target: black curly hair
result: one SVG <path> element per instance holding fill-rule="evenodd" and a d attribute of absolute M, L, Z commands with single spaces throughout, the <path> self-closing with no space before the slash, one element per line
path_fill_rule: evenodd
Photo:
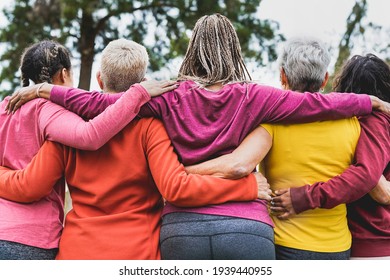
<path fill-rule="evenodd" d="M 334 91 L 341 92 L 351 92 L 359 94 L 368 94 L 376 96 L 385 101 L 390 102 L 390 68 L 388 64 L 373 54 L 370 53 L 364 56 L 356 55 L 348 60 L 334 80 L 333 87 Z"/>

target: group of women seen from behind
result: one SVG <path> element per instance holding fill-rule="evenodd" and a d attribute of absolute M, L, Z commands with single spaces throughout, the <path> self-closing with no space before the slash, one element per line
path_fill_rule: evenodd
<path fill-rule="evenodd" d="M 216 14 L 203 17 L 197 21 L 179 73 L 178 84 L 132 81 L 127 92 L 104 94 L 57 86 L 50 80 L 31 79 L 39 85 L 20 89 L 20 94 L 1 102 L 12 109 L 38 94 L 64 107 L 39 99 L 28 103 L 15 113 L 20 123 L 26 106 L 42 103 L 73 111 L 85 118 L 93 118 L 92 125 L 104 121 L 101 130 L 106 137 L 97 151 L 83 151 L 52 143 L 45 143 L 32 163 L 28 164 L 45 139 L 62 142 L 62 137 L 53 138 L 43 135 L 22 164 L 14 165 L 2 160 L 1 165 L 23 171 L 13 171 L 2 168 L 0 174 L 0 197 L 25 202 L 37 199 L 33 204 L 22 204 L 2 199 L 3 207 L 26 205 L 26 209 L 45 200 L 57 180 L 67 179 L 74 204 L 64 229 L 57 258 L 70 258 L 219 259 L 349 259 L 352 250 L 352 257 L 390 257 L 390 208 L 374 200 L 376 192 L 387 193 L 390 176 L 389 114 L 390 67 L 374 55 L 356 56 L 349 60 L 336 81 L 335 92 L 353 92 L 359 94 L 341 93 L 320 94 L 328 79 L 329 53 L 320 41 L 309 39 L 289 40 L 279 57 L 283 90 L 249 82 L 250 76 L 245 66 L 236 32 L 230 21 L 222 15 Z M 21 244 L 41 248 L 41 244 L 25 244 L 24 240 L 9 240 L 16 233 L 0 224 L 0 237 L 7 247 Z M 57 238 L 43 250 L 58 248 L 62 216 L 57 214 Z M 259 174 L 249 175 L 260 161 L 268 184 Z M 9 143 L 12 138 L 2 129 L 2 143 Z M 129 235 L 135 237 L 126 248 L 119 249 Z M 131 254 L 127 251 L 138 247 L 149 253 Z M 22 213 L 20 226 L 33 219 Z M 102 159 L 107 162 L 121 162 L 120 166 L 101 163 Z M 44 161 L 52 162 L 48 172 L 43 165 Z M 372 106 L 388 113 L 371 112 Z M 146 92 L 158 94 L 165 93 L 151 99 Z M 271 198 L 268 182 L 277 196 Z M 69 121 L 69 131 L 78 126 Z M 12 159 L 17 157 L 12 150 L 8 150 Z M 205 175 L 187 175 L 186 171 Z M 63 194 L 57 198 L 61 207 Z M 129 123 L 136 116 L 143 118 Z M 92 193 L 96 200 L 88 198 Z M 70 141 L 63 144 L 73 146 Z M 121 123 L 115 126 L 111 122 Z"/>

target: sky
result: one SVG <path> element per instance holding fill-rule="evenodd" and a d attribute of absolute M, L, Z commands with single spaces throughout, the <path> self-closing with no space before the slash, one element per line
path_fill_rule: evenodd
<path fill-rule="evenodd" d="M 333 60 L 330 68 L 333 67 L 337 55 L 336 48 L 346 27 L 346 20 L 355 2 L 354 0 L 263 0 L 260 5 L 259 16 L 262 19 L 271 19 L 280 23 L 280 31 L 287 39 L 296 36 L 308 35 L 318 37 L 327 43 L 331 49 Z M 366 20 L 381 25 L 390 33 L 390 1 L 384 0 L 368 0 L 368 11 Z M 267 67 L 260 69 L 252 65 L 248 65 L 249 70 L 252 74 L 252 78 L 260 82 L 275 86 L 279 86 L 279 75 L 276 63 L 270 63 Z M 91 89 L 95 90 L 99 89 L 95 79 L 96 71 L 98 70 L 99 58 L 98 55 L 93 68 Z M 361 49 L 355 50 L 358 52 L 365 52 L 369 51 L 367 44 L 361 42 Z M 180 65 L 181 61 L 177 60 L 170 68 L 177 71 Z M 0 1 L 0 8 L 13 2 L 11 1 Z M 372 38 L 376 41 L 381 41 L 381 37 L 374 34 Z M 4 26 L 6 23 L 5 19 L 0 17 L 0 26 Z M 77 76 L 78 69 L 74 69 L 76 85 L 78 78 Z"/>
<path fill-rule="evenodd" d="M 325 42 L 330 48 L 332 59 L 329 70 L 331 73 L 337 58 L 337 47 L 346 29 L 346 21 L 355 3 L 355 0 L 328 0 L 324 1 L 320 0 L 263 0 L 259 10 L 259 15 L 261 19 L 271 19 L 279 22 L 281 33 L 288 39 L 295 36 L 313 36 L 318 38 Z M 390 1 L 384 0 L 367 0 L 368 8 L 366 21 L 381 25 L 390 33 Z M 253 77 L 263 82 L 275 86 L 279 86 L 279 75 L 276 63 L 268 67 L 259 71 L 259 75 Z M 357 54 L 371 51 L 368 44 L 363 43 L 353 51 Z M 374 36 L 376 41 L 382 39 Z M 275 71 L 278 74 L 274 75 Z"/>

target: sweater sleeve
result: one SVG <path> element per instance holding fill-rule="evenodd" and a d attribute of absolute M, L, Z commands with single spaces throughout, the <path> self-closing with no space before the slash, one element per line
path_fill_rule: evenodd
<path fill-rule="evenodd" d="M 75 148 L 87 150 L 96 150 L 102 146 L 122 129 L 137 116 L 141 106 L 147 102 L 150 98 L 149 94 L 146 91 L 141 85 L 138 84 L 133 86 L 114 104 L 110 106 L 99 115 L 93 119 L 87 122 L 75 114 L 55 104 L 48 102 L 40 108 L 39 115 L 39 125 L 47 140 L 56 141 Z"/>
<path fill-rule="evenodd" d="M 389 121 L 385 115 L 381 113 L 374 113 L 365 117 L 359 119 L 361 127 L 361 134 L 355 152 L 355 163 L 348 168 L 340 175 L 333 178 L 326 182 L 321 182 L 311 185 L 306 185 L 302 187 L 290 189 L 293 206 L 296 213 L 299 213 L 309 209 L 319 208 L 332 208 L 340 204 L 353 202 L 366 194 L 373 189 L 378 182 L 380 177 L 388 164 L 390 159 L 390 134 Z"/>
<path fill-rule="evenodd" d="M 55 183 L 64 176 L 65 161 L 64 158 L 64 147 L 57 143 L 46 141 L 40 149 L 36 156 L 32 160 L 23 170 L 11 170 L 5 167 L 0 167 L 0 197 L 14 201 L 26 203 L 36 201 L 50 194 Z"/>
<path fill-rule="evenodd" d="M 100 114 L 109 106 L 117 101 L 125 92 L 121 93 L 113 93 L 109 94 L 96 91 L 89 92 L 81 89 L 76 88 L 72 88 L 61 86 L 54 86 L 51 92 L 49 100 L 69 110 L 86 119 L 91 119 Z M 133 105 L 137 105 L 136 103 Z"/>
<path fill-rule="evenodd" d="M 302 93 L 282 90 L 275 88 L 256 84 L 252 85 L 251 96 L 253 101 L 251 111 L 255 118 L 262 122 L 266 122 L 299 123 L 338 119 L 369 114 L 372 110 L 372 106 L 370 96 L 363 94 L 341 93 L 331 93 L 327 94 L 313 93 Z"/>
<path fill-rule="evenodd" d="M 102 113 L 107 107 L 115 103 L 121 96 L 127 92 L 115 93 L 103 93 L 96 91 L 89 92 L 82 89 L 59 86 L 54 86 L 51 91 L 49 100 L 86 119 L 91 119 Z M 167 104 L 167 100 L 161 96 L 157 96 L 152 99 L 149 96 L 148 102 L 141 107 L 138 113 L 138 117 L 160 117 L 165 109 L 165 112 L 168 108 Z"/>
<path fill-rule="evenodd" d="M 247 201 L 257 199 L 257 183 L 255 178 L 252 174 L 239 180 L 227 180 L 211 176 L 191 174 L 186 173 L 183 165 L 178 161 L 178 157 L 174 152 L 173 147 L 161 122 L 155 119 L 148 129 L 147 138 L 145 141 L 146 153 L 153 178 L 161 194 L 168 202 L 181 207 L 194 207 L 212 204 L 218 204 L 230 201 Z"/>

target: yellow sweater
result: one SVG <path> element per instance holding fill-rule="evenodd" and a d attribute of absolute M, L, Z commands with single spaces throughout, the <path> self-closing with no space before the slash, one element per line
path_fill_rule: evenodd
<path fill-rule="evenodd" d="M 284 188 L 292 188 L 321 181 L 325 181 L 343 172 L 352 162 L 356 146 L 360 133 L 360 125 L 356 118 L 334 121 L 327 121 L 296 125 L 272 125 L 266 124 L 262 125 L 271 135 L 273 139 L 273 146 L 263 162 L 264 171 L 273 191 Z M 348 250 L 351 245 L 351 235 L 348 228 L 346 214 L 346 206 L 343 204 L 331 209 L 317 209 L 305 211 L 287 220 L 280 220 L 272 216 L 275 226 L 275 244 L 297 249 L 321 252 L 338 252 Z"/>

